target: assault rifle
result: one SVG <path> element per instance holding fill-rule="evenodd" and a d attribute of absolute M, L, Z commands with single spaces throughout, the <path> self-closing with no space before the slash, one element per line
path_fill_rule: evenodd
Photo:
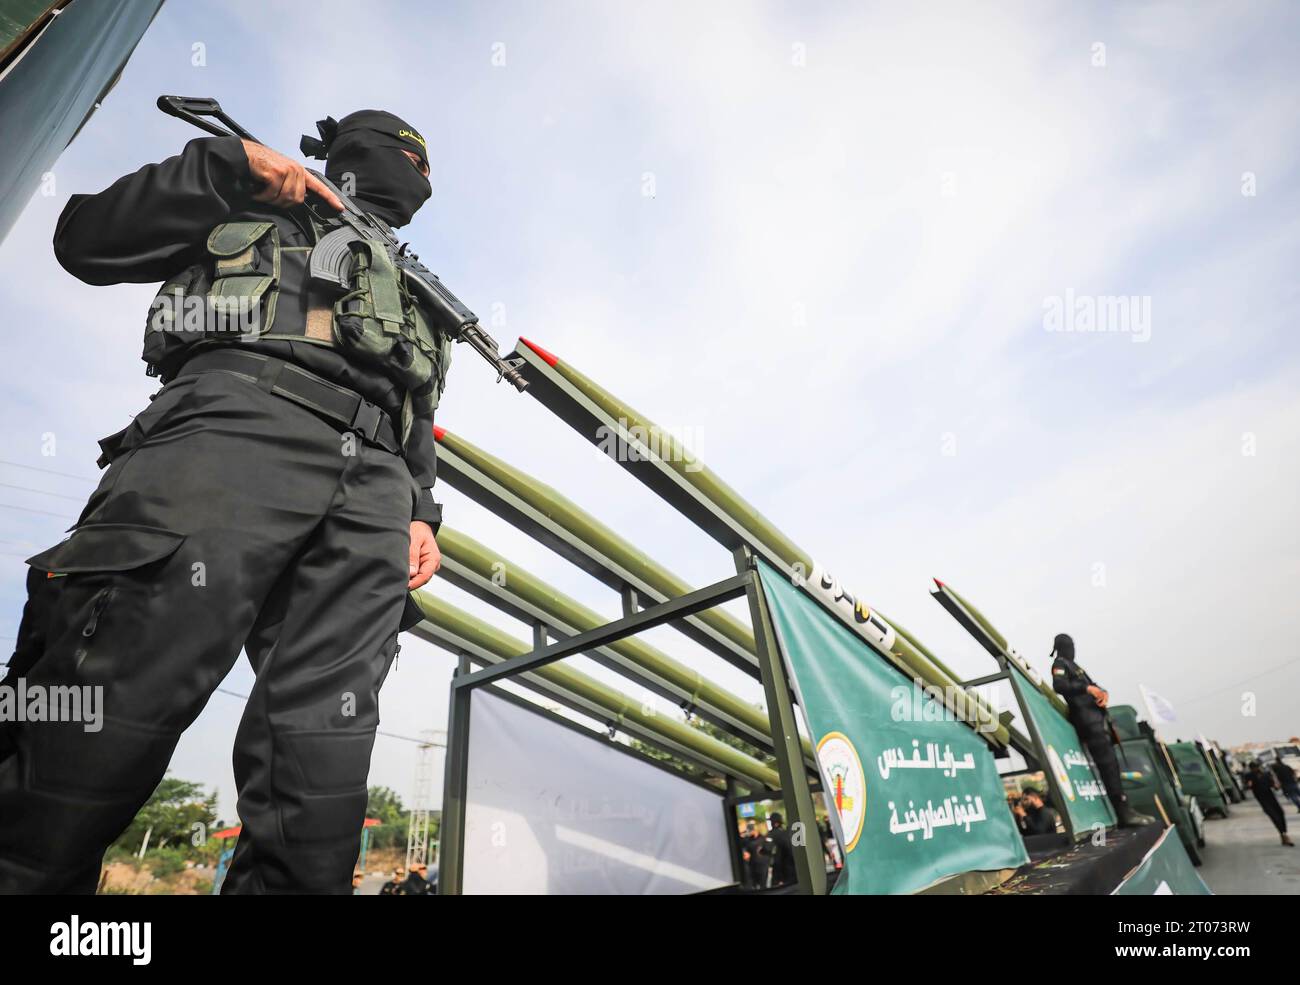
<path fill-rule="evenodd" d="M 309 271 L 313 281 L 340 295 L 346 292 L 353 260 L 352 245 L 360 240 L 377 240 L 384 244 L 395 267 L 403 272 L 408 288 L 422 303 L 437 325 L 451 339 L 468 344 L 493 366 L 500 380 L 505 379 L 522 392 L 529 385 L 512 363 L 501 357 L 497 342 L 478 324 L 478 316 L 450 292 L 435 275 L 398 241 L 389 227 L 362 210 L 319 171 L 307 170 L 335 193 L 345 208 L 336 218 L 343 224 L 321 238 L 311 252 Z M 216 136 L 235 136 L 257 143 L 262 143 L 225 113 L 215 98 L 162 95 L 156 101 L 159 109 Z M 208 117 L 215 117 L 224 127 L 211 121 Z"/>

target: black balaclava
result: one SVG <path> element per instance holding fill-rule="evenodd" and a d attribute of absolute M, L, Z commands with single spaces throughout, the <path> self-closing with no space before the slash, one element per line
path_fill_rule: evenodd
<path fill-rule="evenodd" d="M 1074 644 L 1072 638 L 1066 634 L 1058 634 L 1054 640 L 1054 655 L 1068 660 L 1073 661 L 1075 656 Z"/>
<path fill-rule="evenodd" d="M 303 153 L 318 158 L 326 158 L 326 176 L 359 202 L 360 206 L 396 228 L 406 225 L 431 194 L 430 182 L 402 151 L 413 151 L 427 166 L 428 160 L 426 142 L 415 129 L 393 114 L 376 110 L 361 110 L 336 121 L 329 117 L 317 123 L 320 139 L 304 136 L 299 144 Z"/>

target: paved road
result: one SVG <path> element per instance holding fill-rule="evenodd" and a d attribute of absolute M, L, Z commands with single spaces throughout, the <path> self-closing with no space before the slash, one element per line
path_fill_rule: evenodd
<path fill-rule="evenodd" d="M 1207 846 L 1203 850 L 1204 864 L 1198 871 L 1212 891 L 1221 895 L 1300 895 L 1300 847 L 1284 848 L 1275 829 L 1253 798 L 1232 807 L 1229 819 L 1209 819 L 1205 822 Z M 1300 841 L 1300 814 L 1289 804 L 1286 814 L 1289 833 L 1293 841 Z"/>

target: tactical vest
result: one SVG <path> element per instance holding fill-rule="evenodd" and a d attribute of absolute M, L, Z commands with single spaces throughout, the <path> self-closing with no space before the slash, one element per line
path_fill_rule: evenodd
<path fill-rule="evenodd" d="M 333 301 L 309 280 L 308 264 L 312 246 L 283 246 L 280 226 L 274 221 L 250 219 L 221 223 L 206 237 L 204 257 L 162 285 L 151 306 L 145 332 L 143 357 L 149 375 L 170 380 L 199 346 L 277 339 L 293 340 L 336 349 L 351 360 L 378 369 L 407 393 L 403 416 L 424 414 L 437 406 L 450 362 L 451 340 L 441 334 L 413 298 L 380 241 L 356 243 L 348 291 Z M 329 230 L 313 221 L 312 242 Z"/>

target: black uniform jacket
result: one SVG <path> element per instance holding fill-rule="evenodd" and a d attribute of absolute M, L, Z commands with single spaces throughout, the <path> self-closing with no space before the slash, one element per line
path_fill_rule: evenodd
<path fill-rule="evenodd" d="M 1056 833 L 1056 815 L 1053 809 L 1045 805 L 1040 808 L 1025 807 L 1025 816 L 1021 823 L 1022 833 L 1026 835 L 1038 835 Z"/>
<path fill-rule="evenodd" d="M 91 285 L 163 282 L 205 257 L 205 240 L 216 225 L 235 218 L 273 221 L 279 229 L 281 246 L 310 246 L 313 242 L 305 209 L 278 210 L 252 200 L 253 184 L 241 140 L 234 137 L 194 139 L 176 156 L 123 177 L 97 195 L 72 195 L 59 220 L 54 241 L 55 255 L 66 270 Z M 304 342 L 272 339 L 241 343 L 242 347 L 287 360 L 360 394 L 387 411 L 396 426 L 401 419 L 403 391 L 378 370 L 353 363 L 336 350 Z M 405 462 L 422 491 L 411 518 L 427 521 L 436 531 L 441 519 L 441 506 L 433 501 L 431 489 L 435 479 L 435 451 L 431 412 L 414 420 L 403 451 Z M 277 310 L 306 312 L 308 306 L 306 278 L 284 277 Z"/>
<path fill-rule="evenodd" d="M 1099 707 L 1092 695 L 1087 692 L 1088 686 L 1095 686 L 1095 682 L 1077 663 L 1059 655 L 1053 662 L 1052 671 L 1053 689 L 1063 697 L 1068 706 L 1071 720 L 1076 726 L 1095 726 L 1105 721 L 1107 716 L 1105 710 Z"/>
<path fill-rule="evenodd" d="M 797 884 L 797 872 L 794 855 L 795 850 L 789 830 L 783 827 L 771 829 L 768 836 L 773 848 L 772 875 L 772 884 L 789 885 Z"/>

